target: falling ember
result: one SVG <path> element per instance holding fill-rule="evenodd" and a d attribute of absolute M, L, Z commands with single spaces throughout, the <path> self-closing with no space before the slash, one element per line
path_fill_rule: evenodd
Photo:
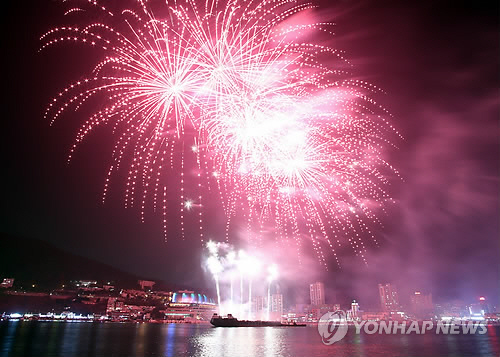
<path fill-rule="evenodd" d="M 390 137 L 398 135 L 388 121 L 389 113 L 369 96 L 378 89 L 362 81 L 351 79 L 345 69 L 347 62 L 335 48 L 304 38 L 321 38 L 332 36 L 332 23 L 311 21 L 309 16 L 301 16 L 315 7 L 312 3 L 292 0 L 242 1 L 238 0 L 195 2 L 181 1 L 154 5 L 157 18 L 152 9 L 154 2 L 139 1 L 134 9 L 112 10 L 93 1 L 68 10 L 65 15 L 81 25 L 54 28 L 42 36 L 42 49 L 64 42 L 79 42 L 99 49 L 102 56 L 88 77 L 77 81 L 60 92 L 47 107 L 45 117 L 53 122 L 70 109 L 78 110 L 96 96 L 104 98 L 105 105 L 94 111 L 79 129 L 70 157 L 79 145 L 97 126 L 110 125 L 115 134 L 111 165 L 107 173 L 103 195 L 104 200 L 114 175 L 120 170 L 126 171 L 125 207 L 140 206 L 142 221 L 147 206 L 163 213 L 163 228 L 167 235 L 167 213 L 180 213 L 181 237 L 185 236 L 185 219 L 197 216 L 201 242 L 203 238 L 202 200 L 205 188 L 218 190 L 229 226 L 233 221 L 255 232 L 264 227 L 272 227 L 281 242 L 294 241 L 299 257 L 305 240 L 309 240 L 320 262 L 326 266 L 325 248 L 337 259 L 337 249 L 347 243 L 364 261 L 365 245 L 362 236 L 375 238 L 370 226 L 378 221 L 377 214 L 391 198 L 388 192 L 390 177 L 399 173 L 384 159 L 385 150 L 392 145 Z M 177 210 L 167 209 L 167 192 L 178 192 L 167 185 L 167 178 L 178 178 L 180 206 Z M 197 183 L 194 188 L 186 175 L 197 170 Z M 196 192 L 195 199 L 188 199 L 187 190 Z M 325 36 L 304 36 L 315 32 Z M 97 17 L 101 22 L 90 22 Z"/>

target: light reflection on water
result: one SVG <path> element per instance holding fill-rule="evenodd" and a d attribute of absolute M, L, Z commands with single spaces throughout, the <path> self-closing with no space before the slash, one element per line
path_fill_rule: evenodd
<path fill-rule="evenodd" d="M 490 327 L 485 335 L 437 335 L 433 332 L 422 335 L 356 335 L 352 328 L 344 339 L 330 346 L 323 345 L 315 327 L 275 328 L 271 327 L 255 328 L 213 328 L 205 325 L 171 324 L 70 323 L 60 322 L 27 322 L 13 321 L 0 323 L 0 356 L 164 356 L 168 357 L 187 356 L 216 357 L 229 356 L 233 357 L 254 356 L 272 357 L 277 356 L 289 357 L 302 356 L 320 357 L 325 356 L 348 357 L 402 357 L 407 356 L 430 357 L 466 357 L 470 356 L 487 357 L 500 355 L 499 339 L 500 335 L 500 327 Z"/>

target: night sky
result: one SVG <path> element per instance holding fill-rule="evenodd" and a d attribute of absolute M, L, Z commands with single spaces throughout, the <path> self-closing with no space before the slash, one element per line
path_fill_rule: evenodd
<path fill-rule="evenodd" d="M 345 1 L 321 1 L 318 14 L 336 22 L 334 45 L 343 50 L 354 65 L 356 76 L 383 88 L 388 94 L 376 98 L 394 114 L 393 124 L 405 138 L 388 159 L 401 173 L 402 181 L 393 183 L 392 193 L 396 203 L 383 218 L 385 228 L 377 230 L 381 246 L 370 250 L 367 268 L 348 254 L 341 258 L 342 268 L 325 273 L 319 265 L 305 265 L 300 273 L 305 285 L 319 275 L 338 297 L 365 299 L 369 305 L 377 282 L 394 281 L 404 293 L 416 289 L 432 292 L 436 301 L 458 298 L 468 301 L 482 295 L 498 302 L 500 277 L 499 208 L 499 53 L 498 8 L 475 8 L 473 2 L 440 1 Z M 99 57 L 99 51 L 91 52 L 79 45 L 67 44 L 38 53 L 40 36 L 52 27 L 65 24 L 64 7 L 57 1 L 39 0 L 31 3 L 15 1 L 2 10 L 3 112 L 3 198 L 2 231 L 9 234 L 46 240 L 63 249 L 104 262 L 136 274 L 197 287 L 211 286 L 210 280 L 202 274 L 199 236 L 188 236 L 182 241 L 173 221 L 168 243 L 164 242 L 160 217 L 149 214 L 141 224 L 139 209 L 123 209 L 123 184 L 118 180 L 112 188 L 110 199 L 102 206 L 101 196 L 113 142 L 110 130 L 103 128 L 95 131 L 80 148 L 70 164 L 65 161 L 85 112 L 68 114 L 51 127 L 42 115 L 50 99 L 70 82 L 87 73 Z M 217 239 L 224 230 L 222 209 L 214 209 L 209 216 L 212 226 L 206 237 Z"/>

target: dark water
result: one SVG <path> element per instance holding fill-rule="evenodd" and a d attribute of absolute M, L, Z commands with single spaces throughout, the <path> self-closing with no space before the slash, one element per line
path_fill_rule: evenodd
<path fill-rule="evenodd" d="M 188 356 L 218 357 L 227 356 L 279 356 L 316 357 L 323 356 L 354 357 L 358 356 L 375 357 L 379 356 L 388 357 L 408 356 L 415 357 L 491 357 L 500 355 L 500 327 L 488 327 L 487 333 L 482 335 L 437 335 L 433 332 L 422 335 L 356 335 L 352 328 L 344 339 L 330 346 L 323 345 L 315 327 L 277 328 L 216 328 L 184 324 L 147 324 L 40 322 L 0 322 L 0 356 Z"/>

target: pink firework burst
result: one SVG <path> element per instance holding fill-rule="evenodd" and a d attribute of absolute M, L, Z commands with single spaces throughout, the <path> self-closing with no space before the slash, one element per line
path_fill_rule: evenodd
<path fill-rule="evenodd" d="M 387 120 L 388 112 L 368 96 L 378 89 L 362 81 L 348 79 L 348 72 L 337 69 L 335 63 L 348 63 L 334 48 L 309 40 L 313 37 L 330 36 L 333 24 L 311 20 L 309 14 L 314 5 L 290 0 L 250 1 L 207 1 L 200 4 L 187 0 L 163 4 L 153 15 L 152 5 L 140 0 L 130 9 L 112 11 L 94 1 L 77 1 L 80 5 L 67 10 L 66 15 L 91 19 L 96 12 L 103 21 L 79 26 L 55 28 L 42 36 L 43 48 L 62 42 L 74 41 L 101 48 L 102 58 L 88 77 L 68 86 L 49 105 L 45 116 L 54 121 L 70 108 L 78 109 L 94 96 L 104 96 L 106 104 L 89 117 L 79 130 L 71 154 L 93 129 L 104 124 L 112 125 L 115 136 L 113 162 L 108 171 L 103 197 L 105 199 L 113 173 L 121 169 L 127 172 L 125 206 L 140 205 L 142 220 L 147 203 L 163 212 L 164 231 L 167 235 L 167 177 L 177 176 L 180 183 L 180 204 L 181 230 L 184 237 L 184 220 L 187 212 L 196 208 L 201 238 L 203 240 L 202 180 L 219 191 L 227 219 L 226 240 L 233 222 L 246 227 L 259 243 L 264 227 L 272 227 L 278 241 L 285 243 L 291 240 L 296 244 L 299 256 L 305 239 L 310 241 L 321 263 L 326 264 L 325 247 L 337 258 L 336 249 L 347 242 L 363 260 L 366 249 L 362 236 L 374 236 L 370 229 L 371 222 L 378 222 L 377 214 L 391 198 L 388 193 L 389 175 L 398 174 L 384 159 L 384 152 L 395 132 Z M 184 196 L 186 154 L 194 155 L 199 195 L 193 200 Z"/>

